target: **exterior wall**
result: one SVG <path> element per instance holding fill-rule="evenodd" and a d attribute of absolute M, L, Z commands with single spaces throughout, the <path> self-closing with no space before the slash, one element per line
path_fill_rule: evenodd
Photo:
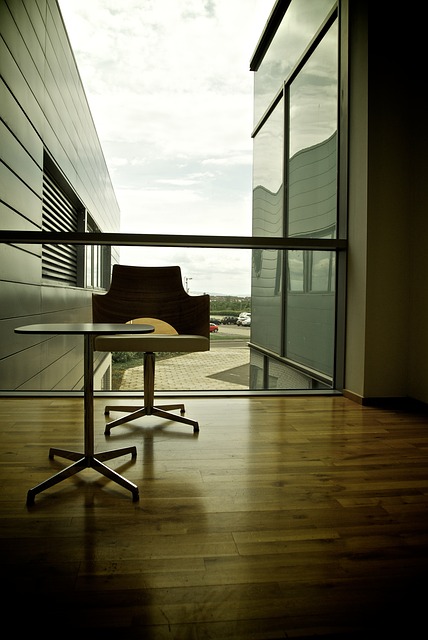
<path fill-rule="evenodd" d="M 411 159 L 410 167 L 412 179 L 407 195 L 408 202 L 413 212 L 409 241 L 410 249 L 409 263 L 410 267 L 410 282 L 409 287 L 410 293 L 408 334 L 407 341 L 409 352 L 408 375 L 409 395 L 428 404 L 428 298 L 427 293 L 428 271 L 428 254 L 427 250 L 428 228 L 428 219 L 427 212 L 428 192 L 426 148 L 427 139 L 425 122 L 426 118 L 424 101 L 415 94 L 413 105 L 413 129 L 409 131 L 408 144 L 411 149 Z"/>
<path fill-rule="evenodd" d="M 89 213 L 101 231 L 114 232 L 119 230 L 119 210 L 102 151 L 62 19 L 56 0 L 0 0 L 0 219 L 2 229 L 19 230 L 40 230 L 42 226 L 42 194 L 44 153 L 49 154 L 71 189 Z M 43 322 L 86 321 L 91 319 L 91 290 L 42 281 L 41 245 L 14 246 L 1 243 L 0 251 L 0 390 L 23 390 L 80 389 L 82 381 L 82 342 L 80 337 L 24 336 L 13 333 L 16 326 Z"/>
<path fill-rule="evenodd" d="M 423 175 L 426 162 L 423 107 L 416 92 L 407 90 L 419 74 L 421 63 L 411 46 L 404 48 L 398 60 L 387 58 L 396 49 L 396 34 L 411 33 L 412 41 L 418 42 L 418 27 L 412 18 L 403 14 L 377 15 L 368 2 L 350 2 L 350 79 L 349 235 L 346 340 L 346 363 L 345 392 L 364 402 L 379 398 L 409 398 L 428 403 L 428 338 L 427 334 L 428 306 L 426 291 L 427 262 L 425 245 L 428 231 L 426 215 L 427 185 Z M 370 37 L 376 38 L 376 47 L 371 47 L 368 26 L 370 21 Z"/>
<path fill-rule="evenodd" d="M 349 44 L 350 52 L 350 92 L 349 127 L 350 134 L 349 147 L 348 233 L 347 300 L 346 338 L 345 390 L 358 398 L 363 398 L 365 393 L 364 382 L 366 359 L 365 351 L 367 302 L 366 295 L 367 269 L 368 199 L 368 88 L 367 84 L 368 62 L 368 44 L 367 19 L 363 14 L 358 18 L 354 12 L 351 20 Z"/>

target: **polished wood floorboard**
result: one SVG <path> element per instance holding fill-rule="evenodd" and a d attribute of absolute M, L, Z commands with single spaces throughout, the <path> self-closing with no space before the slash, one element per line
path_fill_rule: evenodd
<path fill-rule="evenodd" d="M 275 397 L 267 398 L 187 398 L 187 415 L 200 421 L 199 435 L 187 426 L 150 417 L 114 429 L 109 437 L 104 435 L 104 399 L 95 399 L 95 436 L 97 452 L 136 444 L 138 456 L 119 458 L 106 463 L 140 487 L 140 502 L 133 502 L 130 492 L 89 468 L 36 496 L 34 506 L 26 507 L 26 491 L 70 463 L 48 457 L 49 446 L 82 450 L 82 400 L 75 398 L 0 398 L 0 441 L 2 624 L 16 633 L 40 631 L 42 639 L 72 637 L 159 640 L 263 640 L 285 638 L 420 638 L 427 614 L 428 528 L 428 416 L 423 413 L 362 407 L 342 397 Z"/>

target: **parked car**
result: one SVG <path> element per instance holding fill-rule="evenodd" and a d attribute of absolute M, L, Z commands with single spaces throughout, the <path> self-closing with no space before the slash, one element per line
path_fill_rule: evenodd
<path fill-rule="evenodd" d="M 234 316 L 224 316 L 222 319 L 222 324 L 227 325 L 236 324 L 237 318 Z"/>
<path fill-rule="evenodd" d="M 210 322 L 210 332 L 218 332 L 218 325 L 212 322 Z"/>
<path fill-rule="evenodd" d="M 241 326 L 246 327 L 250 327 L 251 325 L 251 316 L 248 316 L 248 317 L 243 320 L 242 319 Z"/>
<path fill-rule="evenodd" d="M 215 318 L 210 318 L 210 322 L 217 325 L 220 325 L 220 320 L 219 320 Z"/>
<path fill-rule="evenodd" d="M 243 321 L 249 318 L 251 322 L 251 314 L 248 312 L 242 312 L 238 317 L 236 324 L 238 325 L 242 325 Z M 247 326 L 249 326 L 248 324 Z"/>

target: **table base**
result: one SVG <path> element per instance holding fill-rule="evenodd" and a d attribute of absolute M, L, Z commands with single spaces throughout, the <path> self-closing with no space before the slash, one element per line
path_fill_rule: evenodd
<path fill-rule="evenodd" d="M 52 486 L 77 473 L 86 468 L 92 468 L 116 483 L 131 491 L 133 497 L 133 501 L 138 501 L 139 497 L 139 490 L 137 486 L 104 464 L 103 461 L 119 457 L 130 453 L 133 459 L 137 457 L 137 450 L 135 446 L 128 447 L 99 453 L 92 455 L 55 448 L 50 448 L 49 453 L 49 458 L 53 459 L 55 455 L 75 461 L 75 462 L 36 486 L 29 490 L 27 494 L 27 505 L 32 505 L 37 494 Z"/>

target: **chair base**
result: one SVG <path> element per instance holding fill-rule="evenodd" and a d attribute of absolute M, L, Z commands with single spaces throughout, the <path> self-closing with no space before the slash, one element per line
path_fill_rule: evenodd
<path fill-rule="evenodd" d="M 127 412 L 127 415 L 112 421 L 106 424 L 104 434 L 106 435 L 110 435 L 110 430 L 114 427 L 142 417 L 152 415 L 173 421 L 189 425 L 193 427 L 193 432 L 195 433 L 199 432 L 199 422 L 183 417 L 185 410 L 184 404 L 175 404 L 173 405 L 167 405 L 144 407 L 137 408 L 134 406 L 105 406 L 105 415 L 109 415 L 110 411 L 114 411 Z M 167 409 L 180 409 L 181 415 L 177 415 L 167 411 Z"/>
<path fill-rule="evenodd" d="M 143 371 L 144 375 L 144 407 L 126 406 L 106 406 L 104 411 L 105 415 L 109 415 L 110 411 L 117 411 L 126 412 L 127 415 L 110 422 L 106 424 L 104 435 L 110 435 L 110 430 L 114 427 L 145 416 L 154 415 L 172 421 L 187 424 L 193 427 L 193 433 L 199 432 L 199 422 L 183 417 L 185 410 L 184 404 L 172 404 L 157 406 L 154 405 L 155 356 L 154 352 L 145 352 L 144 355 Z M 169 409 L 180 409 L 181 416 L 166 411 Z"/>

